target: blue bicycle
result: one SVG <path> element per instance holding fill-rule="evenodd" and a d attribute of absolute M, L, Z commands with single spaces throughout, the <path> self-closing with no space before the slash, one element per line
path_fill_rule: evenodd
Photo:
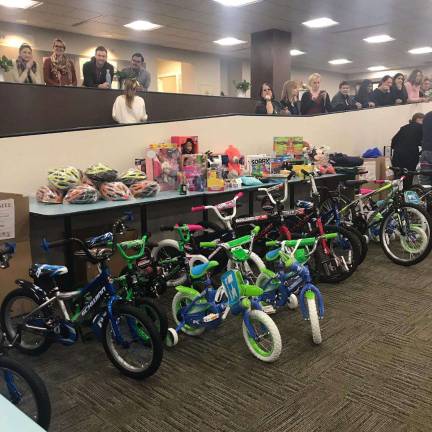
<path fill-rule="evenodd" d="M 49 395 L 45 385 L 41 378 L 30 368 L 22 363 L 7 357 L 8 350 L 13 348 L 18 339 L 10 343 L 7 342 L 2 332 L 0 332 L 0 394 L 43 428 L 47 430 L 50 424 L 51 412 L 51 407 Z M 5 269 L 9 267 L 9 261 L 12 257 L 15 251 L 14 245 L 6 243 L 0 246 L 0 269 Z"/>
<path fill-rule="evenodd" d="M 263 310 L 268 313 L 273 313 L 285 305 L 292 309 L 296 308 L 299 304 L 304 319 L 310 321 L 313 342 L 319 345 L 322 341 L 322 336 L 319 321 L 324 315 L 324 304 L 322 295 L 318 288 L 312 283 L 312 279 L 309 269 L 305 264 L 310 256 L 314 251 L 318 242 L 324 238 L 329 240 L 337 237 L 338 233 L 331 233 L 315 238 L 305 238 L 297 240 L 273 241 L 266 242 L 267 247 L 278 247 L 266 253 L 266 261 L 275 262 L 276 273 L 267 269 L 262 271 L 256 283 L 265 292 L 258 298 L 263 306 Z"/>
<path fill-rule="evenodd" d="M 100 273 L 84 287 L 75 291 L 61 291 L 58 286 L 57 279 L 68 272 L 67 267 L 47 264 L 34 264 L 30 270 L 30 276 L 34 279 L 34 283 L 21 279 L 16 280 L 18 287 L 5 297 L 0 310 L 0 321 L 9 341 L 14 341 L 18 335 L 17 349 L 28 354 L 39 354 L 46 351 L 54 341 L 69 346 L 76 343 L 84 325 L 90 325 L 97 338 L 101 340 L 107 356 L 114 366 L 127 376 L 138 379 L 143 379 L 155 373 L 161 364 L 163 353 L 163 345 L 158 330 L 145 313 L 117 295 L 107 262 L 114 252 L 113 248 L 100 247 L 90 250 L 84 242 L 75 238 L 50 242 L 44 241 L 44 248 L 77 245 L 79 250 L 88 261 L 99 266 Z M 101 243 L 106 240 L 101 235 Z M 93 244 L 99 243 L 96 237 Z"/>

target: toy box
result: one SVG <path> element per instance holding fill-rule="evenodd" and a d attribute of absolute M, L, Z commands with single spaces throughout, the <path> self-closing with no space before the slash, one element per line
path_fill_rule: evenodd
<path fill-rule="evenodd" d="M 189 191 L 204 191 L 206 185 L 207 175 L 207 159 L 205 155 L 201 154 L 193 154 L 189 155 L 182 155 L 182 160 L 181 166 L 187 185 Z"/>
<path fill-rule="evenodd" d="M 271 157 L 264 155 L 250 155 L 246 157 L 246 170 L 250 175 L 260 177 L 264 176 L 268 176 L 271 172 Z"/>
<path fill-rule="evenodd" d="M 198 136 L 171 136 L 171 143 L 176 145 L 181 153 L 185 154 L 184 150 L 185 146 L 188 142 L 192 144 L 192 151 L 191 153 L 197 154 L 199 151 L 198 140 Z"/>
<path fill-rule="evenodd" d="M 178 174 L 180 170 L 180 152 L 175 144 L 170 143 L 168 144 L 152 144 L 147 152 L 146 167 L 146 171 L 148 179 L 157 181 L 159 183 L 161 191 L 176 190 L 179 184 L 178 178 Z"/>
<path fill-rule="evenodd" d="M 285 137 L 274 137 L 273 142 L 273 150 L 276 156 L 287 156 L 292 159 L 303 159 L 303 150 L 304 144 L 303 137 L 291 137 L 287 136 Z"/>
<path fill-rule="evenodd" d="M 222 170 L 218 168 L 210 168 L 207 172 L 207 189 L 210 191 L 223 191 L 225 182 L 222 176 Z"/>
<path fill-rule="evenodd" d="M 271 158 L 271 174 L 279 174 L 284 170 L 289 170 L 291 165 L 290 163 L 292 159 L 288 156 L 281 156 L 279 157 Z"/>

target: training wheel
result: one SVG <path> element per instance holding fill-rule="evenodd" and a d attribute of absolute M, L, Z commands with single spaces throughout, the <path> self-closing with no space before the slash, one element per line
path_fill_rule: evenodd
<path fill-rule="evenodd" d="M 287 305 L 289 309 L 296 309 L 298 306 L 298 300 L 296 295 L 295 294 L 291 294 L 289 297 L 289 301 Z"/>
<path fill-rule="evenodd" d="M 174 347 L 178 342 L 179 341 L 178 334 L 176 330 L 172 328 L 168 328 L 168 330 L 165 341 L 167 347 Z"/>

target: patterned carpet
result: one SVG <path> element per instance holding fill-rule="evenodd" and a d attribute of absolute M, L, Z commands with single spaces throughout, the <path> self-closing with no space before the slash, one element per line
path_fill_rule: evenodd
<path fill-rule="evenodd" d="M 32 364 L 46 381 L 50 392 L 53 407 L 52 432 L 97 432 L 244 431 L 301 432 L 432 431 L 432 275 L 430 271 L 432 256 L 416 267 L 405 268 L 389 263 L 377 245 L 372 245 L 368 258 L 350 279 L 339 285 L 321 285 L 326 305 L 326 315 L 322 322 L 323 344 L 315 347 L 311 341 L 309 324 L 301 320 L 299 311 L 284 310 L 274 317 L 283 338 L 283 352 L 278 362 L 269 365 L 262 363 L 251 356 L 242 338 L 240 318 L 232 317 L 220 328 L 196 338 L 182 335 L 178 346 L 166 351 L 163 364 L 156 375 L 144 382 L 136 382 L 120 375 L 106 358 L 102 347 L 93 341 L 71 347 L 54 346 L 40 358 L 24 358 Z"/>

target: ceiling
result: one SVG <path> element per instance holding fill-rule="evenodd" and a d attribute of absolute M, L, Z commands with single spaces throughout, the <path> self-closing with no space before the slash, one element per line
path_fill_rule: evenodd
<path fill-rule="evenodd" d="M 412 48 L 432 45 L 430 25 L 432 21 L 432 0 L 266 0 L 240 8 L 227 8 L 211 0 L 45 0 L 41 6 L 28 10 L 11 9 L 0 7 L 0 20 L 13 23 L 26 21 L 28 25 L 101 37 L 107 37 L 175 48 L 219 54 L 227 54 L 242 58 L 249 58 L 250 33 L 274 28 L 292 32 L 292 47 L 307 52 L 307 54 L 293 58 L 293 67 L 335 71 L 343 73 L 354 73 L 366 71 L 367 66 L 384 65 L 394 69 L 431 62 L 432 54 L 414 56 L 406 51 Z M 136 32 L 122 26 L 137 19 L 143 19 L 165 26 L 160 29 L 148 32 Z M 308 29 L 300 23 L 307 20 L 326 16 L 338 21 L 339 25 L 325 29 Z M 241 47 L 220 47 L 212 42 L 226 36 L 233 36 L 249 42 Z M 397 40 L 388 43 L 371 45 L 364 42 L 363 38 L 383 33 L 391 35 Z M 352 60 L 352 64 L 337 66 L 328 65 L 328 61 L 337 58 L 347 58 Z"/>

